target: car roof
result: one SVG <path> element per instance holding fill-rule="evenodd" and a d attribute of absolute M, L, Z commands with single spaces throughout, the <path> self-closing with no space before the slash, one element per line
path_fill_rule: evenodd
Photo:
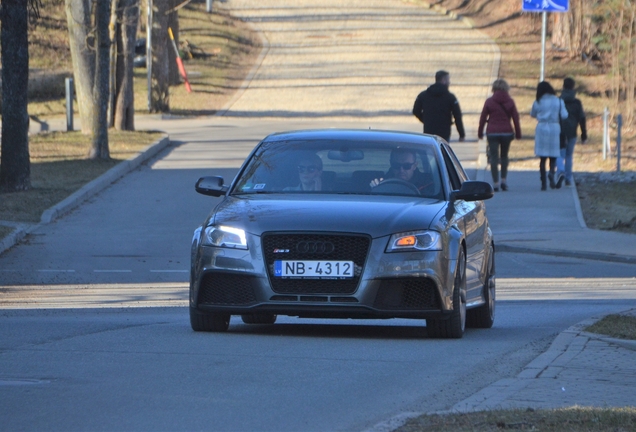
<path fill-rule="evenodd" d="M 264 138 L 262 142 L 271 142 L 295 140 L 337 140 L 368 141 L 389 141 L 398 142 L 406 144 L 432 145 L 439 146 L 440 142 L 438 137 L 431 135 L 419 133 L 402 131 L 365 129 L 314 129 L 280 132 L 274 133 Z"/>

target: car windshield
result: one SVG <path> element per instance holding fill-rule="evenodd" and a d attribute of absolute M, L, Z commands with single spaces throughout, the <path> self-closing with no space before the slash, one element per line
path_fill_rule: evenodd
<path fill-rule="evenodd" d="M 435 148 L 431 145 L 413 145 L 389 142 L 338 142 L 326 141 L 278 141 L 262 143 L 247 164 L 237 181 L 231 193 L 235 195 L 242 194 L 274 193 L 295 194 L 359 194 L 417 196 L 438 199 L 443 199 L 442 179 Z"/>

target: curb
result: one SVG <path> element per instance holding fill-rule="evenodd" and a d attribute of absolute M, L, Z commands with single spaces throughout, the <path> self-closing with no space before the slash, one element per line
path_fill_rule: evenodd
<path fill-rule="evenodd" d="M 115 166 L 99 177 L 88 183 L 62 201 L 43 212 L 39 223 L 35 224 L 24 224 L 20 225 L 9 235 L 0 241 L 0 254 L 12 247 L 22 240 L 26 236 L 40 227 L 50 223 L 69 212 L 80 205 L 84 201 L 100 192 L 162 151 L 170 145 L 170 136 L 166 135 L 148 146 L 133 158 L 123 161 Z"/>
<path fill-rule="evenodd" d="M 578 251 L 547 249 L 527 247 L 506 245 L 505 243 L 496 243 L 496 252 L 508 252 L 534 254 L 566 257 L 590 260 L 623 263 L 632 264 L 636 264 L 636 256 L 618 255 L 605 253 L 601 253 Z"/>

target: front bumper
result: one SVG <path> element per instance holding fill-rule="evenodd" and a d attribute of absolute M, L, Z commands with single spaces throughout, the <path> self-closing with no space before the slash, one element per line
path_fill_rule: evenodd
<path fill-rule="evenodd" d="M 388 237 L 371 240 L 356 284 L 345 286 L 331 280 L 297 280 L 291 289 L 288 283 L 281 292 L 281 284 L 271 282 L 274 277 L 268 269 L 259 238 L 252 238 L 249 250 L 241 250 L 202 246 L 197 248 L 193 258 L 192 274 L 190 286 L 190 306 L 198 310 L 231 314 L 269 313 L 279 315 L 322 318 L 438 318 L 443 317 L 452 310 L 452 283 L 453 263 L 446 259 L 441 251 L 385 253 Z"/>

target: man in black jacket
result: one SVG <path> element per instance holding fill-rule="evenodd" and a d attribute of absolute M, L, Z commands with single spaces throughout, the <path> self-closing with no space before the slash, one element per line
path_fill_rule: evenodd
<path fill-rule="evenodd" d="M 416 99 L 413 108 L 413 113 L 424 125 L 424 133 L 437 135 L 449 142 L 451 133 L 451 127 L 453 123 L 453 117 L 459 136 L 459 141 L 464 141 L 465 135 L 461 110 L 457 99 L 454 94 L 450 93 L 448 89 L 450 84 L 450 74 L 446 71 L 441 70 L 435 73 L 435 83 L 419 94 Z"/>
<path fill-rule="evenodd" d="M 557 160 L 558 172 L 557 171 L 558 186 L 565 179 L 566 186 L 571 186 L 573 181 L 573 177 L 572 173 L 574 148 L 577 141 L 577 130 L 580 125 L 581 132 L 581 143 L 585 144 L 587 140 L 586 118 L 582 103 L 576 96 L 575 85 L 574 79 L 568 77 L 564 79 L 561 95 L 569 116 L 561 121 L 561 129 L 566 138 L 565 147 L 561 148 L 561 157 Z"/>

